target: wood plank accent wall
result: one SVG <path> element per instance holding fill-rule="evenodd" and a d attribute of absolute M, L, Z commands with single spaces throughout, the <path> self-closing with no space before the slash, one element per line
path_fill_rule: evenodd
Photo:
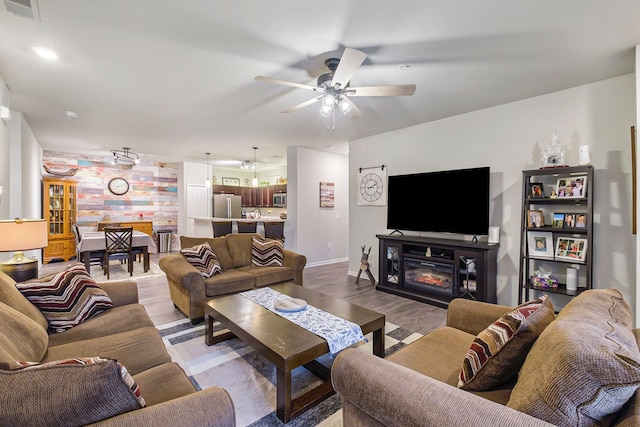
<path fill-rule="evenodd" d="M 153 230 L 170 230 L 177 233 L 178 213 L 177 191 L 178 163 L 148 161 L 143 158 L 138 165 L 111 165 L 109 156 L 96 156 L 43 150 L 43 162 L 52 171 L 63 171 L 73 168 L 79 168 L 78 172 L 70 178 L 77 182 L 77 222 L 79 226 L 96 226 L 98 221 L 108 215 L 112 221 L 133 221 L 141 219 L 153 221 Z M 129 192 L 122 196 L 113 195 L 106 186 L 113 177 L 123 177 L 129 182 L 130 188 Z"/>

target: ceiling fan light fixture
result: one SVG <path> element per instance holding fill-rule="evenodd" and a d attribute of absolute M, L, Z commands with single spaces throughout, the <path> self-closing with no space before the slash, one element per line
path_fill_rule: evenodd
<path fill-rule="evenodd" d="M 329 117 L 333 110 L 335 103 L 335 99 L 333 95 L 327 95 L 322 99 L 321 106 L 321 107 L 319 111 L 321 115 L 325 117 Z"/>
<path fill-rule="evenodd" d="M 345 96 L 340 96 L 337 101 L 338 106 L 342 112 L 342 113 L 346 115 L 351 109 L 352 108 L 352 104 L 351 103 L 347 101 Z"/>

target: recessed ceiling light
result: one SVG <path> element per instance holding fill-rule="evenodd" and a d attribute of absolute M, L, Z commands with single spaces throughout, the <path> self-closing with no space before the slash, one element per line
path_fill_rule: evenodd
<path fill-rule="evenodd" d="M 33 49 L 41 58 L 49 60 L 54 60 L 58 59 L 58 55 L 53 51 L 47 48 L 41 47 L 33 47 Z"/>
<path fill-rule="evenodd" d="M 78 113 L 74 111 L 68 110 L 67 109 L 66 114 L 67 117 L 77 119 L 79 117 L 79 113 Z"/>

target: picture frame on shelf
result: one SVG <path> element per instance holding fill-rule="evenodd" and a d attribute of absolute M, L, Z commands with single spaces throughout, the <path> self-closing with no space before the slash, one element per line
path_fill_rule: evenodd
<path fill-rule="evenodd" d="M 576 215 L 573 213 L 565 213 L 564 215 L 563 228 L 574 228 L 576 223 Z"/>
<path fill-rule="evenodd" d="M 566 214 L 564 213 L 554 213 L 553 216 L 552 224 L 552 228 L 560 228 L 560 229 L 564 227 L 564 219 Z"/>
<path fill-rule="evenodd" d="M 528 223 L 527 223 L 529 228 L 539 228 L 544 226 L 544 221 L 543 214 L 542 210 L 528 210 Z"/>
<path fill-rule="evenodd" d="M 239 178 L 223 177 L 222 178 L 222 185 L 236 186 L 240 186 L 240 180 Z"/>
<path fill-rule="evenodd" d="M 583 176 L 567 177 L 559 178 L 557 181 L 556 192 L 558 198 L 582 198 L 586 197 L 587 181 L 587 175 Z"/>
<path fill-rule="evenodd" d="M 532 198 L 544 198 L 545 196 L 544 191 L 544 187 L 543 183 L 539 182 L 531 182 L 529 186 L 529 197 Z"/>
<path fill-rule="evenodd" d="M 576 221 L 575 226 L 577 228 L 586 228 L 587 218 L 587 213 L 583 212 L 579 212 L 575 214 Z"/>
<path fill-rule="evenodd" d="M 574 262 L 585 262 L 587 251 L 587 239 L 571 237 L 559 237 L 556 242 L 555 255 L 555 260 L 562 260 Z"/>
<path fill-rule="evenodd" d="M 553 259 L 554 255 L 553 236 L 551 232 L 528 231 L 527 234 L 528 249 L 530 258 Z"/>

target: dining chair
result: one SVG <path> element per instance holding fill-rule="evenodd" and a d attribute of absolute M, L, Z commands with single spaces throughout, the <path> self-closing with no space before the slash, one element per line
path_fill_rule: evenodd
<path fill-rule="evenodd" d="M 284 221 L 270 222 L 266 221 L 263 223 L 264 229 L 264 234 L 265 238 L 269 238 L 281 240 L 283 243 L 285 239 L 284 232 Z"/>
<path fill-rule="evenodd" d="M 244 222 L 238 221 L 237 224 L 239 233 L 256 233 L 257 227 L 257 222 L 254 221 L 250 222 Z"/>
<path fill-rule="evenodd" d="M 89 256 L 90 261 L 90 265 L 103 265 L 105 251 L 91 251 L 87 253 L 79 252 L 78 248 L 81 241 L 82 237 L 77 224 L 72 224 L 72 229 L 75 237 L 76 249 L 76 260 L 80 262 L 84 262 L 85 256 Z"/>
<path fill-rule="evenodd" d="M 215 237 L 219 237 L 232 233 L 232 222 L 230 221 L 212 221 L 213 232 L 213 236 Z"/>
<path fill-rule="evenodd" d="M 133 275 L 134 255 L 132 245 L 133 227 L 105 227 L 105 241 L 104 270 L 108 280 L 110 277 L 110 261 L 114 260 L 127 261 L 128 269 L 131 277 Z"/>

